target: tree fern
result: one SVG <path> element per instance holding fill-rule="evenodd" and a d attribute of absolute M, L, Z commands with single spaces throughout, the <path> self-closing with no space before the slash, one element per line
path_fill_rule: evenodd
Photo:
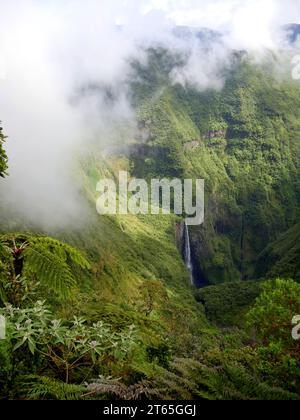
<path fill-rule="evenodd" d="M 10 270 L 10 277 L 25 276 L 30 277 L 34 277 L 43 285 L 56 292 L 62 297 L 67 297 L 72 289 L 76 284 L 74 273 L 76 267 L 86 270 L 90 270 L 90 265 L 86 258 L 77 250 L 69 245 L 52 238 L 45 236 L 35 236 L 27 234 L 1 235 L 0 240 L 3 249 L 9 249 L 12 257 L 12 262 Z"/>
<path fill-rule="evenodd" d="M 80 251 L 69 245 L 53 238 L 44 236 L 35 236 L 29 238 L 29 242 L 32 246 L 36 246 L 39 248 L 46 248 L 50 251 L 54 252 L 67 262 L 70 262 L 84 269 L 90 269 L 90 264 Z"/>
<path fill-rule="evenodd" d="M 25 271 L 36 274 L 37 277 L 40 282 L 60 294 L 61 296 L 66 297 L 72 288 L 76 283 L 71 270 L 67 263 L 56 254 L 51 252 L 46 249 L 41 248 L 34 245 L 29 248 L 25 251 L 24 256 L 26 260 L 26 266 Z"/>

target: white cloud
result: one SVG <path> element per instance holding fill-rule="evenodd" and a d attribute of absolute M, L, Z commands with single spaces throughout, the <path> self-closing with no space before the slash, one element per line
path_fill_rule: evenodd
<path fill-rule="evenodd" d="M 169 29 L 175 24 L 209 27 L 227 32 L 226 45 L 219 45 L 207 57 L 198 49 L 193 47 L 189 62 L 184 71 L 174 76 L 176 80 L 195 82 L 200 88 L 221 86 L 217 69 L 226 62 L 227 52 L 231 47 L 253 49 L 274 46 L 275 27 L 290 22 L 300 22 L 300 0 L 221 0 L 85 0 L 0 0 L 0 61 L 6 65 L 0 63 L 0 78 L 5 75 L 0 82 L 0 118 L 9 137 L 8 146 L 10 169 L 10 177 L 1 182 L 1 195 L 14 206 L 21 209 L 34 220 L 62 223 L 81 214 L 77 192 L 67 175 L 72 159 L 72 151 L 87 137 L 93 136 L 105 143 L 112 137 L 109 127 L 122 118 L 132 120 L 132 112 L 126 100 L 126 92 L 121 87 L 127 75 L 128 66 L 127 57 L 141 53 L 137 46 L 143 42 L 162 42 L 183 50 L 188 46 L 180 41 L 170 40 Z M 72 106 L 70 101 L 77 89 L 90 84 L 113 84 L 119 86 L 120 102 L 110 109 L 104 99 L 93 96 L 82 98 L 77 107 Z M 122 30 L 116 28 L 116 23 L 125 25 Z"/>

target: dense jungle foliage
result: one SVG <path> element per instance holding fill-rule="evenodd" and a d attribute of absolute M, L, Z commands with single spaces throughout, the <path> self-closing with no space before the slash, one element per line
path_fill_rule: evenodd
<path fill-rule="evenodd" d="M 138 119 L 138 131 L 135 138 L 128 138 L 129 153 L 116 153 L 104 159 L 94 144 L 80 160 L 77 175 L 82 181 L 83 193 L 90 205 L 90 213 L 83 228 L 64 231 L 41 231 L 0 208 L 0 314 L 6 319 L 6 340 L 0 340 L 0 399 L 117 399 L 300 400 L 300 342 L 292 339 L 293 317 L 300 314 L 299 256 L 300 86 L 298 82 L 278 79 L 267 66 L 254 64 L 242 54 L 233 55 L 231 68 L 225 71 L 223 89 L 199 91 L 194 87 L 174 84 L 171 75 L 173 69 L 182 65 L 181 60 L 163 49 L 149 49 L 147 63 L 132 62 L 131 100 Z M 176 229 L 183 221 L 176 216 L 98 216 L 95 209 L 97 181 L 108 175 L 116 177 L 120 169 L 127 170 L 134 176 L 148 179 L 156 177 L 202 178 L 206 181 L 205 225 L 191 228 L 192 256 L 199 282 L 206 285 L 200 289 L 193 288 L 178 245 Z M 4 136 L 0 136 L 0 174 L 5 174 L 7 158 L 2 148 Z"/>

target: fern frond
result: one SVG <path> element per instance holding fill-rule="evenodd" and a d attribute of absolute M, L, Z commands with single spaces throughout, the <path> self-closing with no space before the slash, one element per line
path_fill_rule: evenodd
<path fill-rule="evenodd" d="M 71 289 L 76 285 L 76 282 L 70 268 L 64 260 L 57 255 L 52 253 L 46 249 L 39 248 L 35 245 L 27 249 L 24 253 L 26 260 L 26 269 L 30 272 L 36 273 L 40 283 L 59 293 L 63 297 L 67 297 L 70 293 Z"/>
<path fill-rule="evenodd" d="M 46 248 L 50 251 L 58 255 L 67 262 L 71 262 L 71 263 L 80 267 L 80 268 L 90 270 L 91 266 L 87 259 L 83 255 L 81 252 L 68 244 L 61 242 L 58 240 L 50 237 L 44 236 L 35 236 L 29 238 L 29 243 L 36 246 L 40 248 Z"/>
<path fill-rule="evenodd" d="M 88 395 L 100 395 L 104 396 L 106 395 L 122 400 L 138 400 L 144 397 L 148 399 L 160 398 L 160 395 L 158 389 L 156 389 L 151 381 L 143 380 L 135 384 L 128 386 L 120 381 L 120 379 L 106 378 L 102 377 L 93 383 L 87 385 Z"/>
<path fill-rule="evenodd" d="M 41 376 L 28 376 L 23 383 L 23 392 L 25 392 L 27 398 L 34 400 L 42 400 L 40 399 L 49 400 L 80 400 L 82 395 L 85 390 L 84 386 L 69 384 L 56 380 L 52 378 Z"/>
<path fill-rule="evenodd" d="M 2 254 L 7 248 L 11 258 L 22 262 L 22 268 L 18 274 L 27 274 L 34 275 L 41 284 L 58 293 L 61 297 L 65 298 L 69 296 L 73 287 L 77 284 L 74 275 L 75 268 L 79 268 L 83 270 L 91 270 L 90 264 L 81 252 L 71 246 L 56 239 L 47 236 L 26 234 L 7 234 L 5 235 L 0 235 L 0 243 L 2 243 L 0 250 Z"/>

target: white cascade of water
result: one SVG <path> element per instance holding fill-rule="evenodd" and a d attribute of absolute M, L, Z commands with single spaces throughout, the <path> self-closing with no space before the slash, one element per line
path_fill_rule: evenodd
<path fill-rule="evenodd" d="M 193 286 L 195 285 L 193 271 L 193 266 L 191 250 L 190 238 L 188 226 L 185 222 L 184 229 L 184 260 L 188 270 L 190 274 L 191 283 Z"/>

